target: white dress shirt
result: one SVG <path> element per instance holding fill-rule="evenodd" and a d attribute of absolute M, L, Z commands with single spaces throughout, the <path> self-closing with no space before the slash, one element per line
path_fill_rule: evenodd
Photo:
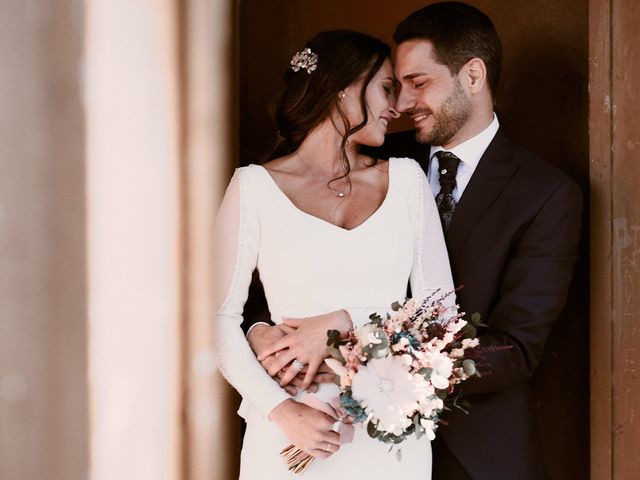
<path fill-rule="evenodd" d="M 492 122 L 482 132 L 460 144 L 448 151 L 457 156 L 460 160 L 456 176 L 456 186 L 452 192 L 456 202 L 458 202 L 470 180 L 482 156 L 495 136 L 499 128 L 499 123 L 497 117 L 494 112 Z M 428 178 L 434 197 L 440 191 L 439 174 L 439 162 L 437 157 L 434 156 L 436 152 L 446 150 L 441 146 L 430 146 L 430 162 L 428 170 Z"/>

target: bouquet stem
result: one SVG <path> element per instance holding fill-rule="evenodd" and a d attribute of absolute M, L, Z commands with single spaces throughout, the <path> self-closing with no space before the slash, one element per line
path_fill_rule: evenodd
<path fill-rule="evenodd" d="M 280 452 L 281 455 L 287 464 L 289 470 L 296 474 L 303 474 L 315 459 L 312 455 L 306 453 L 295 445 L 291 444 Z"/>

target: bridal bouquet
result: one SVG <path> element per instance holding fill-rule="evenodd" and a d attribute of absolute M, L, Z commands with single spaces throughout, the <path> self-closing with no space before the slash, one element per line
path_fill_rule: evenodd
<path fill-rule="evenodd" d="M 473 376 L 479 376 L 472 353 L 479 341 L 476 337 L 476 327 L 481 325 L 479 315 L 474 314 L 469 322 L 463 319 L 463 315 L 442 302 L 455 292 L 443 293 L 438 291 L 424 299 L 409 299 L 402 304 L 393 303 L 391 312 L 383 317 L 376 313 L 370 316 L 370 322 L 349 332 L 345 338 L 340 338 L 339 331 L 328 331 L 328 352 L 331 357 L 324 361 L 335 373 L 340 387 L 339 406 L 341 413 L 353 423 L 364 424 L 370 437 L 392 445 L 399 444 L 412 435 L 434 439 L 440 416 L 446 404 L 462 408 L 453 394 L 455 385 Z M 314 459 L 292 446 L 282 452 L 292 471 L 302 473 Z"/>
<path fill-rule="evenodd" d="M 462 318 L 464 314 L 444 305 L 443 300 L 454 292 L 442 294 L 437 292 L 424 299 L 409 299 L 403 304 L 392 304 L 392 313 L 383 317 L 373 313 L 368 324 L 349 332 L 347 338 L 341 339 L 337 331 L 329 332 L 329 353 L 331 357 L 325 361 L 338 377 L 341 391 L 340 407 L 356 423 L 365 423 L 369 436 L 385 443 L 398 444 L 411 435 L 421 436 L 426 435 L 430 440 L 434 440 L 440 414 L 448 400 L 456 404 L 457 399 L 450 398 L 454 386 L 474 375 L 478 375 L 475 362 L 469 353 L 478 345 L 475 326 L 480 325 L 478 317 L 474 316 L 472 325 Z"/>

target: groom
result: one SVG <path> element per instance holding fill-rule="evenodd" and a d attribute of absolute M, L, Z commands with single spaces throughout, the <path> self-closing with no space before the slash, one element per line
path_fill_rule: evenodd
<path fill-rule="evenodd" d="M 448 413 L 433 444 L 433 476 L 434 480 L 495 479 L 543 479 L 545 474 L 528 381 L 539 362 L 551 327 L 563 307 L 577 255 L 581 212 L 581 194 L 576 184 L 554 167 L 510 141 L 492 109 L 501 69 L 501 44 L 490 19 L 472 6 L 456 2 L 434 3 L 414 13 L 399 24 L 393 37 L 397 44 L 395 74 L 400 85 L 396 108 L 413 120 L 415 131 L 390 135 L 378 156 L 409 156 L 419 160 L 434 192 L 442 220 L 455 284 L 464 286 L 457 297 L 463 312 L 479 312 L 486 326 L 479 333 L 490 374 L 463 383 L 462 393 L 473 405 L 468 415 L 456 410 Z M 250 331 L 248 340 L 256 346 L 267 327 Z"/>

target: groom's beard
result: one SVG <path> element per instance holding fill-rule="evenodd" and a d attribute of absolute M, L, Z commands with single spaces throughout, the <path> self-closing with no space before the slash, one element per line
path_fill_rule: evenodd
<path fill-rule="evenodd" d="M 445 100 L 439 110 L 435 112 L 427 109 L 422 110 L 416 109 L 408 112 L 411 116 L 422 113 L 431 114 L 434 119 L 434 125 L 432 129 L 427 131 L 416 130 L 416 138 L 419 143 L 428 144 L 437 146 L 446 145 L 468 120 L 471 114 L 471 101 L 466 95 L 457 77 L 454 83 L 454 89 L 450 96 Z"/>

